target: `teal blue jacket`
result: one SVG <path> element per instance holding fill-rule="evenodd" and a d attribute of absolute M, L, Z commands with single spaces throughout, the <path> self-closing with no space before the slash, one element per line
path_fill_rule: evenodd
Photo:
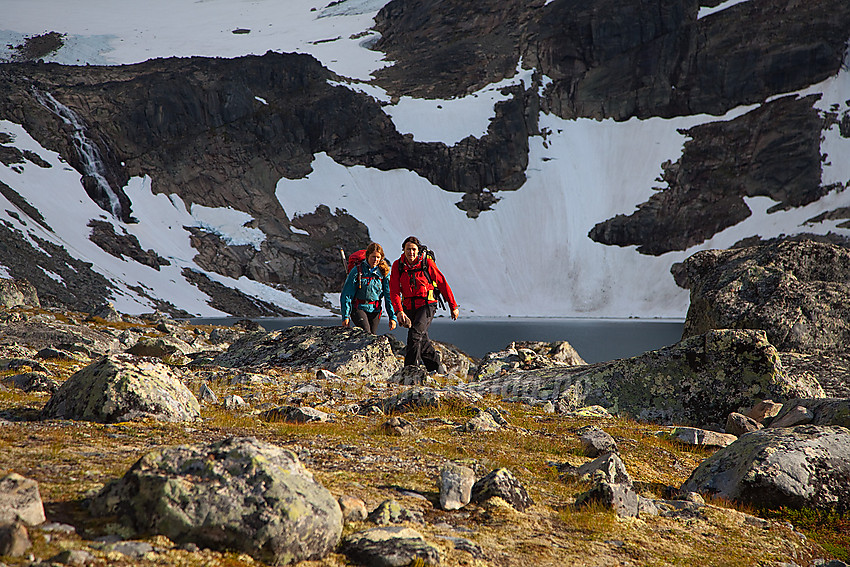
<path fill-rule="evenodd" d="M 396 321 L 396 314 L 391 302 L 389 287 L 389 275 L 383 275 L 378 266 L 372 270 L 365 261 L 352 268 L 347 277 L 340 296 L 340 304 L 342 319 L 349 319 L 355 304 L 364 311 L 370 313 L 381 310 L 380 302 L 383 298 L 389 320 Z"/>

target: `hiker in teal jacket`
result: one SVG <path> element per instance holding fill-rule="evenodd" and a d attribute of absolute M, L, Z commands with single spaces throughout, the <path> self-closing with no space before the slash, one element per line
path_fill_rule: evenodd
<path fill-rule="evenodd" d="M 389 280 L 390 267 L 386 261 L 383 249 L 379 244 L 373 242 L 366 248 L 366 259 L 354 266 L 348 275 L 340 296 L 340 304 L 343 321 L 343 326 L 349 327 L 351 320 L 357 326 L 372 334 L 376 334 L 381 313 L 381 299 L 384 300 L 389 320 L 389 329 L 393 330 L 397 323 L 396 315 L 390 299 Z"/>

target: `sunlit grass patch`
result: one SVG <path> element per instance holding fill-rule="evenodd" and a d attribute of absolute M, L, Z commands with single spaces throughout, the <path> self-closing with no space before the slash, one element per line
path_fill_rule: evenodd
<path fill-rule="evenodd" d="M 808 508 L 798 509 L 784 507 L 777 510 L 763 510 L 760 515 L 769 518 L 788 521 L 808 537 L 820 544 L 826 551 L 836 559 L 846 562 L 850 561 L 850 510 L 842 513 L 835 510 L 820 510 Z"/>

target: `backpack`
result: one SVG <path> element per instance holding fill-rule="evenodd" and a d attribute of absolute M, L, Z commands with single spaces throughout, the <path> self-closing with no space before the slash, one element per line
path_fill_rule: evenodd
<path fill-rule="evenodd" d="M 413 273 L 417 271 L 424 271 L 428 270 L 427 278 L 433 287 L 434 298 L 438 301 L 439 307 L 445 310 L 446 306 L 438 287 L 434 276 L 430 271 L 430 266 L 427 261 L 429 258 L 436 266 L 435 253 L 424 245 L 420 247 L 419 261 L 420 259 L 419 267 L 412 270 L 406 269 L 406 265 L 402 261 L 400 264 L 400 269 L 401 273 Z"/>

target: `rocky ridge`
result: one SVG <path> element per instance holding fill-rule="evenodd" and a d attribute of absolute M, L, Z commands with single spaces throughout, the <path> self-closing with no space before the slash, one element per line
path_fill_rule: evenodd
<path fill-rule="evenodd" d="M 369 241 L 369 227 L 344 212 L 322 208 L 294 219 L 274 197 L 278 178 L 305 178 L 315 155 L 323 151 L 341 165 L 412 170 L 444 190 L 459 193 L 456 205 L 473 218 L 499 204 L 498 191 L 520 190 L 525 182 L 530 138 L 551 135 L 537 123 L 541 112 L 566 118 L 615 119 L 724 114 L 731 109 L 755 105 L 747 114 L 691 128 L 680 160 L 660 165 L 662 188 L 633 212 L 597 220 L 588 237 L 605 245 L 637 246 L 639 252 L 656 255 L 693 246 L 752 215 L 743 197 L 766 196 L 777 201 L 774 211 L 806 205 L 843 186 L 820 183 L 823 162 L 840 158 L 821 155 L 820 138 L 835 126 L 846 139 L 850 112 L 846 102 L 824 111 L 817 107 L 819 95 L 782 97 L 836 75 L 845 63 L 850 8 L 840 0 L 804 3 L 762 0 L 741 3 L 699 19 L 700 3 L 693 0 L 508 1 L 392 0 L 376 14 L 375 29 L 382 35 L 374 46 L 395 63 L 377 72 L 373 83 L 397 97 L 461 97 L 523 69 L 533 69 L 531 84 L 507 87 L 484 136 L 466 138 L 453 145 L 417 142 L 398 132 L 380 102 L 355 90 L 309 55 L 287 53 L 235 58 L 169 58 L 116 67 L 40 65 L 37 58 L 63 42 L 62 32 L 44 33 L 17 46 L 14 61 L 0 65 L 0 118 L 20 124 L 44 147 L 57 152 L 80 173 L 87 193 L 103 210 L 124 222 L 133 222 L 132 206 L 122 188 L 131 176 L 151 175 L 154 193 L 177 195 L 187 204 L 232 208 L 250 214 L 266 238 L 260 247 L 224 243 L 217 234 L 188 228 L 200 270 L 235 278 L 244 277 L 289 291 L 302 301 L 327 306 L 324 293 L 339 289 L 338 248 L 355 249 Z M 18 210 L 0 228 L 3 258 L 11 276 L 32 282 L 45 304 L 91 312 L 115 291 L 109 281 L 63 248 L 23 236 L 27 221 L 47 224 L 18 188 L 0 184 L 0 191 Z M 214 307 L 241 316 L 286 315 L 280 307 L 224 289 L 205 274 L 186 269 L 182 276 L 207 294 Z M 92 219 L 90 238 L 108 253 L 158 269 L 163 251 L 142 250 L 137 243 Z M 26 163 L 49 166 L 31 151 L 19 151 L 0 135 L 0 161 L 9 166 Z M 100 179 L 87 170 L 73 140 L 81 127 L 101 161 Z M 187 315 L 141 286 L 134 291 L 173 316 Z M 846 214 L 839 208 L 809 220 L 815 224 Z M 39 266 L 60 277 L 51 279 Z"/>

